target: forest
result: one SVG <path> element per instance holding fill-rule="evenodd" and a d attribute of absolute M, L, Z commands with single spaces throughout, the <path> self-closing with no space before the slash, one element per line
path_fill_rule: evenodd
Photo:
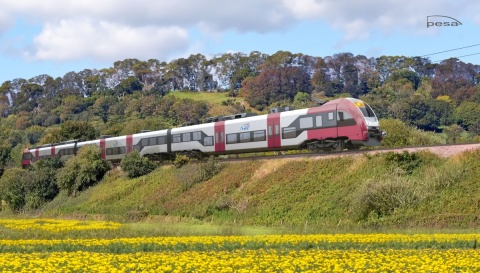
<path fill-rule="evenodd" d="M 265 113 L 272 107 L 288 105 L 298 109 L 315 106 L 336 97 L 353 97 L 362 99 L 371 105 L 380 119 L 395 119 L 422 130 L 437 132 L 447 130 L 467 133 L 473 138 L 480 134 L 480 66 L 452 58 L 435 63 L 424 57 L 386 56 L 374 58 L 348 53 L 339 53 L 332 56 L 318 57 L 284 51 L 279 51 L 271 55 L 254 51 L 250 53 L 225 53 L 209 59 L 201 54 L 192 55 L 167 62 L 152 59 L 145 61 L 130 59 L 115 62 L 112 67 L 99 70 L 86 69 L 79 72 L 68 72 L 62 77 L 54 78 L 48 75 L 40 75 L 30 79 L 19 78 L 3 82 L 0 87 L 0 167 L 17 166 L 22 149 L 45 143 L 54 143 L 71 139 L 85 140 L 97 138 L 101 135 L 120 135 L 136 133 L 143 129 L 155 130 L 203 122 L 206 117 L 246 112 Z M 187 96 L 173 96 L 175 92 L 208 92 L 225 93 L 225 99 L 219 103 L 191 99 Z"/>

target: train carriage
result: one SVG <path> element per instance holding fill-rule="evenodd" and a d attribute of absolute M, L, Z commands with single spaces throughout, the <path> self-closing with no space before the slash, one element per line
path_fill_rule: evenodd
<path fill-rule="evenodd" d="M 75 140 L 54 144 L 49 144 L 30 149 L 25 149 L 22 158 L 22 166 L 26 167 L 39 160 L 49 157 L 54 157 L 65 160 L 75 155 L 78 149 L 86 145 L 94 145 L 99 146 L 102 158 L 114 162 L 120 161 L 125 155 L 134 150 L 139 151 L 141 155 L 162 159 L 174 158 L 175 154 L 186 154 L 190 156 L 199 158 L 209 155 L 215 155 L 300 149 L 309 149 L 313 151 L 325 151 L 349 149 L 356 149 L 362 146 L 379 146 L 386 133 L 380 130 L 378 119 L 369 105 L 359 99 L 349 98 L 343 98 L 330 101 L 321 106 L 305 109 L 286 111 L 278 111 L 263 115 L 256 116 L 238 115 L 216 118 L 207 123 L 170 129 L 146 132 L 131 135 L 105 138 L 89 141 L 79 142 Z"/>

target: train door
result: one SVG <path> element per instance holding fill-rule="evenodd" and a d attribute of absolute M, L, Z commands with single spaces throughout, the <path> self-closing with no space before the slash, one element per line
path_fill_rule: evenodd
<path fill-rule="evenodd" d="M 271 113 L 273 114 L 268 114 L 267 119 L 267 134 L 268 148 L 277 148 L 281 147 L 280 128 L 280 113 Z"/>
<path fill-rule="evenodd" d="M 131 135 L 127 135 L 126 140 L 126 154 L 131 153 L 129 152 L 133 151 L 133 136 Z"/>
<path fill-rule="evenodd" d="M 225 121 L 218 121 L 220 122 L 215 122 L 214 129 L 214 130 L 215 152 L 220 153 L 225 152 Z"/>
<path fill-rule="evenodd" d="M 106 146 L 105 139 L 100 139 L 100 143 L 101 157 L 102 159 L 106 159 Z"/>

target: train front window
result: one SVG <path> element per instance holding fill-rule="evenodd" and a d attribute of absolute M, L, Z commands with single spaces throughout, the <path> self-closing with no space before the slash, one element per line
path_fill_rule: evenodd
<path fill-rule="evenodd" d="M 363 102 L 359 103 L 356 103 L 356 104 L 361 111 L 364 116 L 367 117 L 375 117 L 375 115 L 373 111 L 369 105 Z"/>

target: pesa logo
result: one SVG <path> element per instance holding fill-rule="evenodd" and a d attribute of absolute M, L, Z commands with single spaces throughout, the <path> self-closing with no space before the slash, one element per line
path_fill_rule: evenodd
<path fill-rule="evenodd" d="M 432 16 L 427 16 L 427 28 L 432 27 L 452 26 L 458 26 L 462 25 L 462 23 L 456 19 L 448 16 L 438 15 L 430 15 Z"/>

